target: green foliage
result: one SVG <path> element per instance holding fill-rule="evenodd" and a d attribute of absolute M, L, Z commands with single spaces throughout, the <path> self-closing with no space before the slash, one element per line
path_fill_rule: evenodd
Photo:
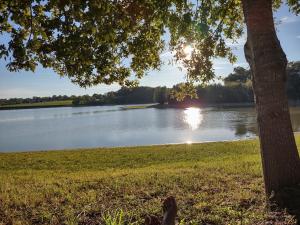
<path fill-rule="evenodd" d="M 0 103 L 0 109 L 16 109 L 35 108 L 52 107 L 57 107 L 72 106 L 72 100 L 62 100 L 60 101 L 48 101 L 32 103 L 27 103 L 11 104 L 7 104 L 1 105 Z M 1 99 L 0 101 L 1 103 Z"/>
<path fill-rule="evenodd" d="M 231 47 L 226 44 L 228 40 L 235 40 L 242 35 L 244 23 L 241 1 L 235 0 L 193 1 L 179 0 L 107 1 L 65 1 L 49 0 L 45 1 L 37 0 L 5 0 L 0 2 L 0 34 L 9 36 L 9 43 L 0 43 L 0 57 L 8 61 L 7 68 L 11 71 L 16 71 L 22 69 L 34 71 L 37 65 L 52 68 L 62 76 L 67 76 L 74 82 L 83 87 L 100 84 L 111 84 L 115 82 L 124 86 L 136 86 L 140 78 L 150 69 L 159 69 L 161 65 L 160 53 L 167 48 L 175 53 L 174 59 L 187 69 L 187 82 L 202 82 L 206 83 L 214 78 L 212 59 L 216 57 L 225 57 L 231 62 L 235 62 L 237 58 L 233 55 Z M 288 0 L 287 4 L 294 13 L 299 14 L 300 10 L 299 0 Z M 191 57 L 187 57 L 185 50 L 186 45 L 192 47 Z M 272 2 L 275 9 L 283 3 L 277 0 Z M 170 38 L 165 38 L 166 32 Z M 190 85 L 186 85 L 189 91 Z M 180 90 L 185 93 L 185 89 Z"/>
<path fill-rule="evenodd" d="M 122 225 L 123 223 L 123 212 L 121 209 L 118 213 L 117 211 L 115 215 L 113 215 L 107 214 L 103 216 L 104 224 L 107 225 Z"/>
<path fill-rule="evenodd" d="M 0 99 L 0 107 L 35 107 L 67 105 L 71 105 L 71 100 L 73 105 L 77 106 L 82 105 L 94 105 L 117 104 L 139 104 L 158 103 L 162 104 L 166 103 L 175 104 L 179 104 L 178 100 L 183 101 L 184 104 L 203 104 L 226 103 L 253 103 L 254 99 L 253 95 L 250 70 L 240 67 L 236 67 L 233 72 L 224 78 L 224 85 L 218 84 L 213 84 L 205 86 L 195 86 L 191 83 L 186 83 L 175 85 L 173 88 L 159 87 L 154 88 L 150 87 L 141 87 L 129 88 L 123 87 L 119 90 L 115 92 L 109 92 L 105 94 L 95 94 L 91 96 L 87 95 L 81 96 L 66 96 L 36 97 L 23 99 L 19 98 L 5 99 Z M 289 100 L 300 101 L 300 91 L 299 87 L 300 83 L 300 61 L 288 63 L 287 70 L 287 94 Z"/>
<path fill-rule="evenodd" d="M 224 82 L 225 86 L 246 84 L 250 81 L 251 83 L 251 74 L 250 70 L 248 70 L 242 67 L 236 67 L 235 69 L 234 67 L 234 72 L 230 74 L 226 77 L 224 78 Z"/>
<path fill-rule="evenodd" d="M 129 78 L 132 72 L 139 79 L 147 70 L 159 68 L 160 64 L 159 55 L 163 48 L 164 44 L 161 38 L 165 31 L 171 17 L 177 21 L 183 21 L 182 15 L 189 7 L 182 1 L 113 1 L 60 1 L 52 0 L 44 1 L 36 0 L 32 1 L 14 0 L 1 1 L 0 8 L 0 33 L 10 35 L 9 44 L 1 43 L 1 56 L 8 60 L 7 68 L 12 71 L 21 69 L 34 70 L 39 62 L 42 66 L 52 68 L 62 76 L 67 76 L 74 82 L 84 87 L 102 83 L 109 84 L 116 82 L 122 85 L 133 86 L 137 83 Z"/>
<path fill-rule="evenodd" d="M 215 2 L 202 1 L 197 5 L 182 0 L 170 0 L 158 1 L 152 0 L 138 1 L 58 1 L 54 0 L 42 1 L 38 0 L 30 1 L 11 0 L 1 2 L 0 9 L 1 16 L 0 20 L 1 34 L 9 34 L 11 39 L 8 44 L 1 44 L 1 56 L 8 60 L 8 68 L 12 71 L 23 69 L 33 71 L 38 63 L 52 68 L 61 75 L 70 77 L 72 81 L 84 87 L 101 83 L 109 84 L 116 82 L 122 85 L 136 85 L 135 81 L 130 80 L 130 75 L 135 74 L 136 78 L 141 78 L 148 69 L 158 69 L 161 65 L 160 54 L 166 46 L 177 53 L 175 59 L 188 68 L 188 80 L 206 82 L 213 78 L 211 57 L 228 57 L 230 61 L 234 61 L 234 57 L 225 43 L 226 38 L 238 38 L 242 33 L 242 18 L 240 2 L 231 0 L 213 1 Z M 191 59 L 186 59 L 183 49 L 185 45 L 192 45 L 194 49 Z M 166 32 L 170 32 L 170 41 L 167 46 L 163 37 Z"/>
<path fill-rule="evenodd" d="M 185 83 L 182 83 L 175 85 L 172 89 L 170 93 L 170 98 L 175 100 L 182 101 L 186 99 L 187 98 L 197 98 L 197 95 L 195 87 L 193 83 L 189 82 Z"/>
<path fill-rule="evenodd" d="M 288 5 L 290 6 L 290 10 L 296 14 L 297 15 L 299 15 L 300 13 L 300 4 L 299 0 L 287 0 Z"/>
<path fill-rule="evenodd" d="M 47 104 L 51 104 L 52 103 L 55 105 L 60 103 L 62 104 L 66 103 L 70 103 L 75 96 L 58 95 L 54 95 L 50 97 L 40 97 L 34 96 L 31 98 L 16 98 L 4 99 L 0 99 L 0 106 L 4 106 L 7 105 L 11 106 L 12 105 L 31 104 L 36 105 L 41 104 L 45 104 L 47 101 Z"/>
<path fill-rule="evenodd" d="M 224 86 L 220 85 L 210 85 L 205 88 L 199 87 L 197 89 L 197 93 L 199 100 L 200 103 L 208 104 L 221 103 L 253 103 L 254 101 L 253 93 L 252 91 L 252 87 L 250 87 L 243 85 Z"/>
<path fill-rule="evenodd" d="M 163 104 L 168 102 L 168 99 L 169 95 L 167 87 L 163 86 L 165 87 L 156 87 L 154 90 L 153 98 L 153 102 L 156 102 L 160 104 Z"/>
<path fill-rule="evenodd" d="M 142 87 L 129 88 L 123 87 L 115 93 L 115 98 L 114 102 L 117 104 L 136 104 L 153 103 L 154 88 L 149 87 L 145 87 L 141 86 Z"/>

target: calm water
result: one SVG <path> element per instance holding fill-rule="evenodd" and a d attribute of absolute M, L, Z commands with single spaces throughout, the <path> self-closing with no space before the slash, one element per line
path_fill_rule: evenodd
<path fill-rule="evenodd" d="M 205 108 L 201 109 L 197 108 L 177 109 L 156 109 L 152 108 L 144 109 L 121 110 L 121 106 L 96 106 L 98 107 L 62 108 L 28 109 L 24 110 L 10 110 L 0 111 L 0 151 L 18 151 L 58 149 L 88 147 L 109 146 L 126 146 L 173 143 L 183 143 L 242 139 L 254 137 L 257 133 L 255 118 L 255 111 L 251 108 Z M 300 108 L 292 108 L 291 110 L 293 125 L 295 131 L 300 131 Z"/>

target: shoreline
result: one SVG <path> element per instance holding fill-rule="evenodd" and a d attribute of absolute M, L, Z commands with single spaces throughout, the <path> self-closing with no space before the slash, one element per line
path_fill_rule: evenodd
<path fill-rule="evenodd" d="M 255 107 L 255 103 L 221 103 L 199 104 L 165 104 L 161 105 L 157 103 L 145 103 L 139 104 L 115 104 L 93 105 L 75 105 L 71 104 L 53 105 L 31 105 L 25 106 L 27 105 L 18 106 L 14 105 L 12 106 L 6 105 L 8 106 L 0 106 L 0 111 L 3 110 L 8 110 L 29 109 L 50 108 L 68 107 L 77 108 L 81 107 L 110 106 L 119 106 L 123 109 L 121 110 L 138 109 L 151 108 L 162 109 L 175 108 L 179 109 L 191 107 L 196 107 L 205 108 L 209 107 L 224 108 L 228 108 L 251 107 Z M 300 103 L 289 103 L 290 108 L 291 107 L 299 107 Z"/>
<path fill-rule="evenodd" d="M 14 153 L 12 154 L 21 153 L 35 153 L 56 152 L 61 152 L 80 151 L 101 150 L 120 149 L 135 148 L 156 147 L 176 146 L 181 145 L 196 145 L 210 143 L 214 144 L 219 143 L 226 143 L 244 141 L 249 141 L 257 139 L 258 136 L 254 136 L 249 138 L 241 139 L 234 139 L 230 140 L 230 139 L 226 140 L 214 141 L 191 142 L 176 142 L 160 144 L 137 145 L 133 145 L 115 146 L 108 146 L 88 147 L 69 148 L 55 149 L 46 149 L 44 150 L 40 149 L 34 150 L 14 151 L 0 151 L 0 154 L 4 154 L 9 153 L 7 154 Z M 300 132 L 296 132 L 299 133 L 300 135 Z"/>
<path fill-rule="evenodd" d="M 196 145 L 207 144 L 230 143 L 258 140 L 258 136 L 256 135 L 251 137 L 242 139 L 238 139 L 214 141 L 191 142 L 178 142 L 159 144 L 138 145 L 118 146 L 109 146 L 87 147 L 70 148 L 54 149 L 49 149 L 41 150 L 43 149 L 32 150 L 16 151 L 18 150 L 10 151 L 0 151 L 0 155 L 3 154 L 28 154 L 35 153 L 64 152 L 71 152 L 76 151 L 74 152 L 83 151 L 104 150 L 122 149 L 135 148 L 160 147 L 173 146 L 177 146 L 181 145 L 183 146 Z M 294 133 L 295 137 L 300 135 L 300 131 L 295 131 Z"/>
<path fill-rule="evenodd" d="M 252 103 L 227 103 L 205 104 L 167 104 L 161 105 L 157 103 L 143 103 L 141 104 L 116 104 L 94 105 L 74 105 L 70 104 L 60 105 L 30 105 L 26 106 L 26 105 L 19 106 L 13 105 L 15 106 L 0 106 L 0 110 L 9 110 L 28 109 L 49 108 L 70 107 L 78 108 L 80 107 L 111 106 L 118 106 L 123 107 L 121 108 L 125 110 L 132 109 L 155 108 L 160 109 L 175 108 L 182 109 L 180 108 L 195 107 L 226 107 L 252 107 L 255 105 Z"/>
<path fill-rule="evenodd" d="M 47 108 L 52 108 L 67 107 L 75 107 L 71 105 L 52 105 L 48 106 L 48 105 L 46 106 L 19 106 L 21 107 L 17 106 L 19 107 L 14 106 L 10 107 L 11 106 L 5 107 L 7 106 L 3 107 L 0 107 L 0 110 L 16 110 L 21 109 L 19 110 L 24 109 L 32 109 Z"/>

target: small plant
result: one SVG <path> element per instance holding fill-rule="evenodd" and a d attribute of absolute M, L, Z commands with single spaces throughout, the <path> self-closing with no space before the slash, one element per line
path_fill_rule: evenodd
<path fill-rule="evenodd" d="M 180 220 L 180 221 L 178 225 L 185 225 L 186 224 L 184 219 Z"/>
<path fill-rule="evenodd" d="M 134 222 L 131 222 L 131 216 L 129 220 L 130 221 L 126 220 L 125 215 L 123 211 L 124 210 L 118 210 L 111 214 L 111 213 L 104 214 L 102 217 L 104 224 L 105 225 L 135 225 L 138 223 Z"/>

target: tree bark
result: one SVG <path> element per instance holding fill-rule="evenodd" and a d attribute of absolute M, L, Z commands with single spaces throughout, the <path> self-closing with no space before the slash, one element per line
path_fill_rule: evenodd
<path fill-rule="evenodd" d="M 275 30 L 272 9 L 272 0 L 242 0 L 244 16 L 247 28 L 247 41 L 245 45 L 245 56 L 251 68 L 253 88 L 256 106 L 262 162 L 266 194 L 269 198 L 273 190 L 275 193 L 283 187 L 293 185 L 300 182 L 300 162 L 291 123 L 287 98 L 285 88 L 287 59 L 282 49 Z"/>

